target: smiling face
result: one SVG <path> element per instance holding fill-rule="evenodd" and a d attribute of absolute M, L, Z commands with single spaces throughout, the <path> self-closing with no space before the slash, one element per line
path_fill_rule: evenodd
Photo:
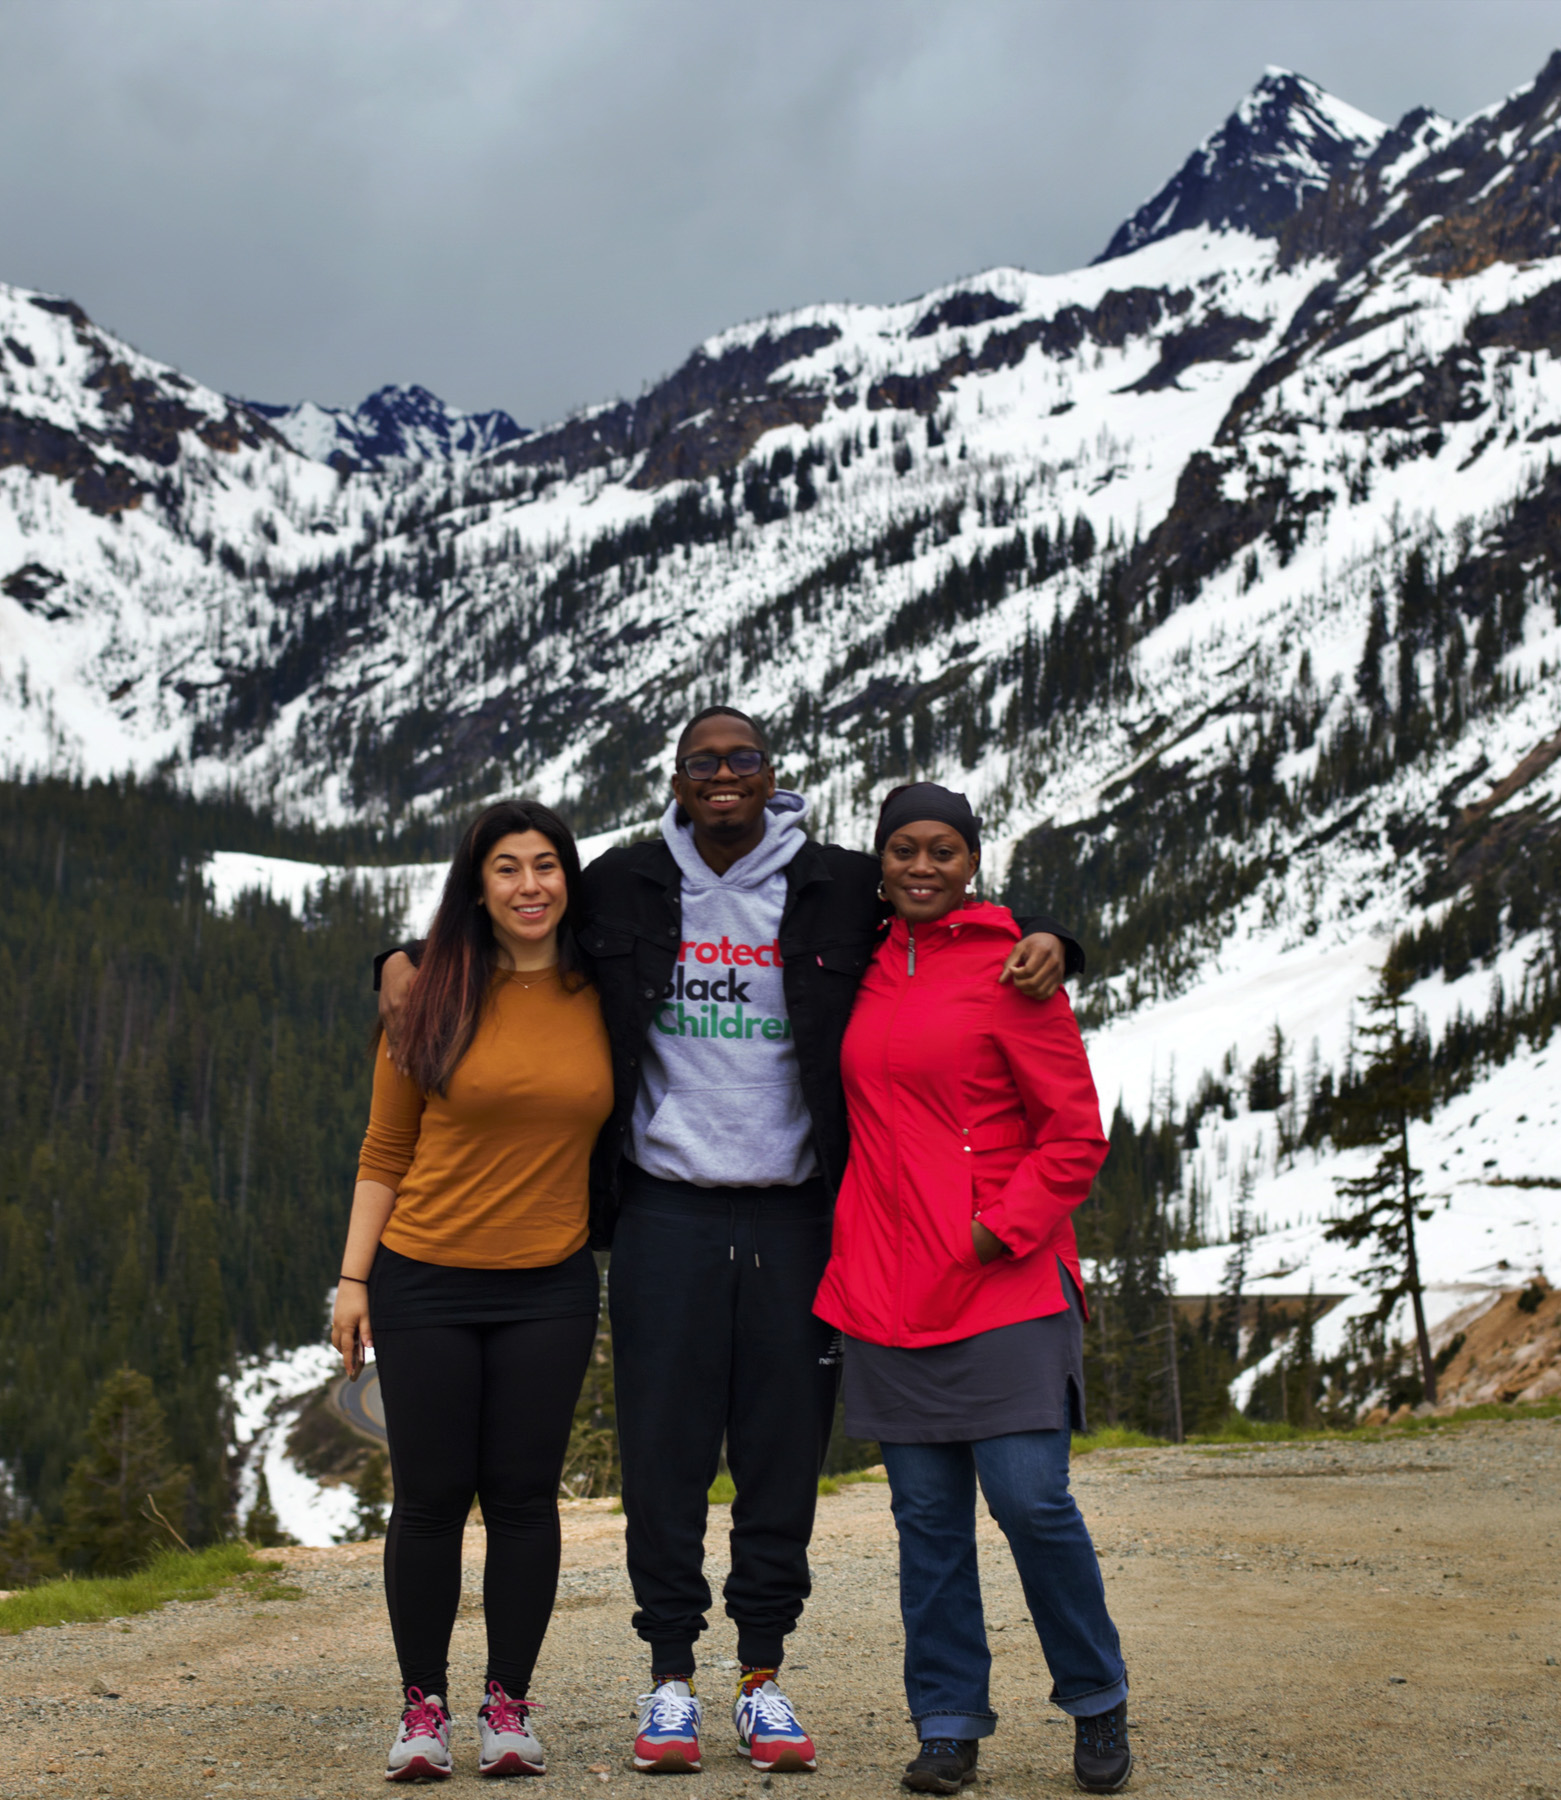
<path fill-rule="evenodd" d="M 896 829 L 885 844 L 881 859 L 884 891 L 897 913 L 911 925 L 936 921 L 965 903 L 965 891 L 979 865 L 979 853 L 970 851 L 961 835 L 951 826 L 937 821 L 918 821 Z"/>
<path fill-rule="evenodd" d="M 695 725 L 682 744 L 671 788 L 691 821 L 696 844 L 707 862 L 713 849 L 728 864 L 755 847 L 763 836 L 765 805 L 775 792 L 775 774 L 767 759 L 751 773 L 737 774 L 727 759 L 737 753 L 763 751 L 752 729 L 742 719 L 718 714 Z M 714 773 L 694 775 L 687 772 L 689 758 L 717 758 Z"/>
<path fill-rule="evenodd" d="M 504 835 L 490 848 L 482 864 L 482 902 L 492 924 L 499 964 L 512 969 L 545 967 L 557 960 L 557 933 L 567 906 L 566 874 L 554 845 L 541 831 L 534 830 Z"/>

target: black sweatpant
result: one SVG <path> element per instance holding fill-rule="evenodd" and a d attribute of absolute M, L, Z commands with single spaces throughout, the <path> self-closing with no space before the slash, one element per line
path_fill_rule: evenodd
<path fill-rule="evenodd" d="M 738 1627 L 738 1654 L 743 1663 L 777 1665 L 811 1588 L 807 1558 L 821 1469 L 832 1429 L 839 1372 L 833 1332 L 810 1309 L 830 1251 L 831 1208 L 821 1180 L 790 1188 L 701 1188 L 657 1179 L 628 1166 L 609 1274 L 618 1428 L 622 1459 L 628 1570 L 638 1605 L 633 1627 L 650 1646 L 654 1676 L 689 1673 L 712 1596 L 702 1570 L 709 1487 L 717 1472 L 723 1439 L 735 1488 L 725 1609 Z"/>
<path fill-rule="evenodd" d="M 487 1680 L 498 1680 L 513 1697 L 525 1696 L 552 1611 L 560 1561 L 557 1490 L 572 1420 L 598 1322 L 592 1315 L 490 1324 L 450 1324 L 376 1329 L 375 1346 L 394 1483 L 394 1501 L 384 1550 L 387 1601 L 403 1684 L 448 1698 L 447 1652 L 460 1598 L 462 1536 L 474 1497 L 480 1500 L 487 1539 L 483 1594 L 488 1646 Z"/>

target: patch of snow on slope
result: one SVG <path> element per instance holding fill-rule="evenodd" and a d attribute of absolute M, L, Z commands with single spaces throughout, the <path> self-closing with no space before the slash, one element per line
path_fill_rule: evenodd
<path fill-rule="evenodd" d="M 238 1507 L 240 1529 L 254 1504 L 263 1470 L 280 1527 L 304 1545 L 329 1545 L 348 1529 L 356 1516 L 356 1499 L 349 1487 L 327 1487 L 300 1471 L 286 1455 L 286 1437 L 304 1399 L 341 1371 L 340 1358 L 328 1344 L 309 1344 L 288 1352 L 246 1358 L 226 1389 L 233 1409 L 235 1450 L 241 1465 Z"/>
<path fill-rule="evenodd" d="M 243 893 L 259 892 L 301 914 L 311 896 L 329 882 L 335 884 L 350 880 L 369 883 L 399 909 L 409 936 L 424 936 L 432 922 L 449 868 L 448 862 L 387 865 L 328 865 L 245 852 L 217 851 L 205 863 L 205 879 L 217 912 L 231 912 Z M 605 850 L 654 830 L 654 821 L 577 839 L 582 867 Z"/>

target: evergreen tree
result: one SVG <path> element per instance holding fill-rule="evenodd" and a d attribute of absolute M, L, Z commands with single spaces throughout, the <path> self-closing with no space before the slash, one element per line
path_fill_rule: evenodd
<path fill-rule="evenodd" d="M 1239 1363 L 1241 1346 L 1241 1319 L 1243 1292 L 1248 1268 L 1252 1234 L 1250 1208 L 1252 1181 L 1250 1170 L 1243 1170 L 1235 1213 L 1232 1220 L 1232 1249 L 1226 1263 L 1221 1282 L 1221 1298 L 1218 1316 L 1213 1328 L 1213 1339 L 1234 1363 Z"/>
<path fill-rule="evenodd" d="M 172 1466 L 162 1408 L 146 1375 L 123 1367 L 105 1380 L 90 1418 L 87 1453 L 71 1468 L 66 1490 L 61 1549 L 75 1563 L 94 1574 L 112 1574 L 132 1569 L 156 1549 L 167 1548 L 184 1514 L 189 1468 Z"/>
<path fill-rule="evenodd" d="M 193 799 L 158 784 L 0 781 L 0 1451 L 25 1513 L 46 1534 L 60 1527 L 68 1471 L 83 1454 L 95 1393 L 108 1374 L 124 1366 L 147 1375 L 164 1410 L 171 1465 L 188 1465 L 194 1478 L 169 1523 L 193 1545 L 231 1531 L 230 1431 L 220 1385 L 233 1353 L 288 1347 L 318 1336 L 321 1299 L 336 1268 L 368 1098 L 369 960 L 399 929 L 368 884 L 334 884 L 309 902 L 303 915 L 256 895 L 218 913 L 201 877 L 204 857 L 221 847 L 337 863 L 379 850 L 370 836 L 286 830 L 232 802 Z M 433 845 L 402 843 L 394 855 L 427 854 Z"/>
<path fill-rule="evenodd" d="M 1383 678 L 1382 659 L 1389 640 L 1389 632 L 1386 603 L 1379 586 L 1373 594 L 1366 639 L 1356 677 L 1357 690 L 1362 701 L 1373 714 L 1381 715 L 1386 709 L 1386 697 Z"/>
<path fill-rule="evenodd" d="M 387 1457 L 383 1451 L 375 1451 L 366 1460 L 355 1485 L 356 1513 L 353 1525 L 337 1540 L 341 1542 L 361 1542 L 384 1536 L 387 1526 L 387 1503 L 390 1497 Z"/>
<path fill-rule="evenodd" d="M 1096 535 L 1090 520 L 1081 513 L 1076 516 L 1072 529 L 1069 546 L 1071 561 L 1075 567 L 1082 567 L 1090 561 L 1096 550 Z"/>
<path fill-rule="evenodd" d="M 259 1479 L 255 1501 L 246 1519 L 244 1535 L 251 1544 L 263 1548 L 274 1547 L 294 1543 L 292 1536 L 281 1529 L 271 1498 L 267 1476 L 262 1469 Z"/>
<path fill-rule="evenodd" d="M 1409 1122 L 1428 1115 L 1431 1097 L 1428 1074 L 1429 1048 L 1420 1021 L 1404 1022 L 1403 996 L 1411 978 L 1390 964 L 1382 970 L 1377 989 L 1367 1003 L 1368 1022 L 1356 1031 L 1364 1056 L 1345 1102 L 1335 1108 L 1334 1138 L 1338 1144 L 1376 1147 L 1379 1153 L 1370 1171 L 1361 1177 L 1335 1180 L 1338 1197 L 1351 1207 L 1328 1225 L 1327 1238 L 1355 1247 L 1370 1242 L 1375 1257 L 1364 1273 L 1379 1295 L 1377 1317 L 1385 1321 L 1404 1298 L 1410 1302 L 1426 1400 L 1436 1400 L 1436 1373 L 1426 1324 L 1415 1225 L 1431 1216 L 1422 1206 L 1421 1173 L 1410 1160 Z"/>
<path fill-rule="evenodd" d="M 53 1578 L 59 1573 L 58 1562 L 37 1525 L 33 1521 L 13 1520 L 0 1534 L 0 1588 L 11 1590 L 28 1587 Z"/>

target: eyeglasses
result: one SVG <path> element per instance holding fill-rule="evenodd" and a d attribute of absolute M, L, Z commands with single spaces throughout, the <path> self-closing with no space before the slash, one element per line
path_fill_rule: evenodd
<path fill-rule="evenodd" d="M 697 781 L 709 780 L 715 777 L 724 763 L 734 777 L 746 777 L 754 775 L 764 766 L 766 759 L 764 752 L 757 748 L 743 747 L 727 753 L 697 752 L 680 759 L 677 766 L 687 778 Z"/>

